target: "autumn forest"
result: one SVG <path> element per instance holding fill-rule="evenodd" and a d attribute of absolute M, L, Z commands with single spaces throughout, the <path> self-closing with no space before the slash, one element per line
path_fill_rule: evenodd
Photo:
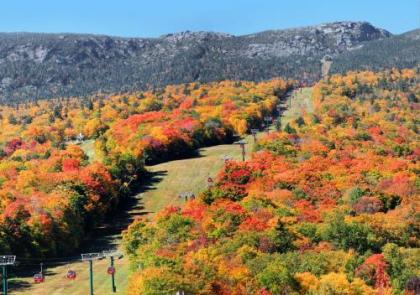
<path fill-rule="evenodd" d="M 418 294 L 420 286 L 419 165 L 419 69 L 393 69 L 379 72 L 360 71 L 328 76 L 310 86 L 312 110 L 301 109 L 294 120 L 284 120 L 280 106 L 291 93 L 302 91 L 301 82 L 279 78 L 260 82 L 227 81 L 173 85 L 141 91 L 22 102 L 0 105 L 0 252 L 15 255 L 23 259 L 69 256 L 77 252 L 85 238 L 109 216 L 118 211 L 128 198 L 147 182 L 148 166 L 195 156 L 198 148 L 234 143 L 258 129 L 258 139 L 244 161 L 227 159 L 211 185 L 203 184 L 200 194 L 179 206 L 168 205 L 155 214 L 137 218 L 123 233 L 122 249 L 130 263 L 127 295 L 174 294 L 181 290 L 187 294 L 245 295 L 310 294 Z"/>

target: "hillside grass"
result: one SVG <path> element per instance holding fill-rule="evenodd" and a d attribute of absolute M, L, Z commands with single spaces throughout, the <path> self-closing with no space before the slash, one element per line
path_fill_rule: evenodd
<path fill-rule="evenodd" d="M 304 113 L 313 113 L 314 109 L 312 99 L 312 88 L 308 87 L 304 87 L 294 91 L 284 103 L 284 106 L 287 108 L 282 115 L 281 122 L 283 127 L 288 123 L 296 119 Z"/>
<path fill-rule="evenodd" d="M 82 142 L 80 145 L 81 148 L 88 157 L 90 162 L 92 162 L 96 160 L 98 160 L 96 155 L 94 146 L 95 142 L 93 139 L 89 139 Z"/>
<path fill-rule="evenodd" d="M 178 195 L 183 192 L 192 192 L 196 195 L 202 191 L 206 187 L 208 177 L 214 178 L 219 170 L 221 169 L 224 163 L 222 156 L 227 155 L 236 160 L 241 160 L 241 151 L 239 145 L 233 144 L 229 145 L 220 145 L 201 149 L 198 157 L 187 159 L 172 161 L 152 166 L 147 167 L 147 170 L 156 175 L 160 180 L 153 189 L 143 194 L 144 207 L 152 214 L 169 205 L 182 205 L 185 201 L 178 198 Z M 252 148 L 252 141 L 249 137 L 247 140 L 250 144 L 247 150 L 248 156 Z"/>

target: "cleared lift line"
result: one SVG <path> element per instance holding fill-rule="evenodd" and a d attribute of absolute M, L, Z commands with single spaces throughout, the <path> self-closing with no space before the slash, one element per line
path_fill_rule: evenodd
<path fill-rule="evenodd" d="M 219 170 L 221 165 L 214 165 L 216 159 L 222 159 L 224 163 L 233 160 L 246 159 L 241 146 L 239 145 L 240 149 L 231 144 L 232 145 L 222 145 L 203 148 L 200 150 L 203 156 L 196 158 L 177 160 L 152 166 L 151 172 L 161 170 L 168 170 L 166 175 L 162 178 L 162 184 L 168 182 L 168 183 L 164 185 L 170 184 L 172 188 L 175 184 L 173 178 L 176 178 L 176 183 L 182 182 L 180 187 L 180 191 L 197 193 L 197 183 L 199 183 L 202 190 L 202 183 L 203 179 L 207 179 L 207 185 L 209 186 L 213 185 L 213 179 L 209 182 L 209 177 Z M 62 263 L 74 263 L 78 261 L 80 262 L 80 256 L 71 256 L 69 257 L 48 259 L 44 260 L 44 266 Z M 105 267 L 106 272 L 111 276 L 111 290 L 114 294 L 116 289 L 115 276 L 116 272 L 114 263 L 115 255 L 112 259 L 110 256 L 110 262 L 108 268 Z M 163 190 L 159 182 L 154 189 L 146 193 L 141 193 L 144 195 L 148 195 L 147 199 L 153 200 L 155 194 L 164 194 L 168 198 L 167 190 Z M 246 144 L 255 144 L 257 141 L 257 135 L 267 130 L 256 129 L 253 133 L 251 129 L 251 134 L 243 139 L 248 141 L 244 143 L 244 149 Z M 39 264 L 40 260 L 27 258 L 22 260 L 22 265 L 28 265 L 33 262 Z M 191 167 L 190 171 L 180 178 L 179 169 L 184 169 L 186 166 Z M 161 206 L 155 206 L 151 211 L 149 205 L 145 203 L 143 206 L 152 212 L 157 212 Z M 281 116 L 280 107 L 284 108 L 283 104 L 276 106 L 277 113 L 275 115 Z M 78 293 L 68 293 L 75 288 L 71 287 L 68 292 L 66 289 L 62 289 L 63 293 L 61 294 L 80 294 Z M 197 181 L 191 182 L 191 178 L 186 181 L 182 180 L 182 179 L 191 177 L 191 173 Z M 166 169 L 170 166 L 174 165 L 176 164 L 178 168 L 174 169 Z M 92 279 L 89 279 L 89 287 L 91 280 L 93 290 L 93 268 L 92 270 Z M 255 136 L 255 142 L 247 142 Z M 273 123 L 273 119 L 272 117 L 266 123 Z M 179 204 L 175 194 L 175 198 L 172 200 Z M 100 287 L 102 295 L 103 289 L 103 283 Z M 104 259 L 105 254 L 101 252 L 102 258 L 100 259 Z M 161 204 L 169 204 L 167 200 Z M 264 125 L 270 128 L 269 124 Z M 153 197 L 148 196 L 153 193 Z M 32 294 L 32 292 L 28 293 L 23 294 Z M 46 294 L 44 293 L 35 293 L 38 294 Z M 166 178 L 168 181 L 164 182 Z M 92 262 L 92 269 L 93 267 L 93 260 Z"/>

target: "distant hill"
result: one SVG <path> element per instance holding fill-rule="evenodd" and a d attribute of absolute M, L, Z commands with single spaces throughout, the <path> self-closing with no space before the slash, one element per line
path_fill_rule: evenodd
<path fill-rule="evenodd" d="M 314 26 L 283 30 L 268 31 L 242 36 L 234 36 L 226 34 L 209 32 L 185 32 L 165 35 L 158 38 L 126 38 L 92 35 L 64 34 L 0 33 L 0 102 L 63 96 L 81 96 L 96 92 L 111 92 L 135 90 L 163 86 L 169 84 L 198 81 L 203 82 L 230 79 L 252 80 L 256 81 L 281 76 L 310 81 L 317 80 L 321 75 L 321 59 L 327 55 L 333 60 L 332 71 L 339 71 L 346 68 L 362 68 L 366 67 L 411 65 L 418 60 L 418 54 L 413 48 L 420 45 L 419 39 L 411 38 L 405 35 L 395 36 L 366 22 L 337 22 Z M 383 51 L 382 57 L 377 59 L 362 58 L 376 48 L 367 46 L 373 43 Z M 401 42 L 401 47 L 411 46 L 406 55 L 394 42 Z M 387 58 L 388 54 L 393 55 L 392 59 Z M 361 60 L 355 62 L 353 56 Z"/>
<path fill-rule="evenodd" d="M 353 70 L 368 69 L 377 71 L 392 67 L 403 68 L 412 68 L 418 66 L 420 62 L 420 29 L 387 38 L 363 43 L 361 47 L 343 53 L 335 57 L 331 67 L 331 72 L 345 72 L 349 70 Z"/>

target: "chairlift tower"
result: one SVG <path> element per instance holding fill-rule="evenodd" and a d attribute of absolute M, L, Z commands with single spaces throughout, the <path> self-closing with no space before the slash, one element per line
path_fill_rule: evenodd
<path fill-rule="evenodd" d="M 81 257 L 82 261 L 88 261 L 89 263 L 89 273 L 90 291 L 90 295 L 94 295 L 93 280 L 93 262 L 94 260 L 98 260 L 103 258 L 103 254 L 101 253 L 87 253 L 85 254 L 81 254 Z"/>
<path fill-rule="evenodd" d="M 0 264 L 2 267 L 2 272 L 3 290 L 3 294 L 6 295 L 8 294 L 8 290 L 7 273 L 7 266 L 15 264 L 16 256 L 12 255 L 3 255 L 1 256 L 0 257 Z"/>
<path fill-rule="evenodd" d="M 255 144 L 257 140 L 256 136 L 258 132 L 258 129 L 251 129 L 251 133 L 253 137 L 254 141 Z"/>
<path fill-rule="evenodd" d="M 283 106 L 280 104 L 279 103 L 276 107 L 278 114 L 278 116 L 276 120 L 275 127 L 277 131 L 280 131 L 281 129 L 281 115 L 283 110 Z"/>
<path fill-rule="evenodd" d="M 116 258 L 121 259 L 123 258 L 123 256 L 119 251 L 115 250 L 106 250 L 102 252 L 104 258 L 105 257 L 109 257 L 110 259 L 110 265 L 107 270 L 107 272 L 110 276 L 111 275 L 112 292 L 114 293 L 116 292 L 115 277 L 114 257 L 118 257 Z"/>
<path fill-rule="evenodd" d="M 266 130 L 268 135 L 269 133 L 270 123 L 272 122 L 272 118 L 271 116 L 268 116 L 264 117 L 264 120 L 266 124 L 265 125 L 267 129 Z"/>
<path fill-rule="evenodd" d="M 245 149 L 245 145 L 248 143 L 244 140 L 241 140 L 236 143 L 240 146 L 240 147 L 242 151 L 242 161 L 245 161 L 245 153 L 246 155 Z"/>
<path fill-rule="evenodd" d="M 276 104 L 276 109 L 278 113 L 279 117 L 280 115 L 282 110 L 282 106 L 283 105 L 279 104 L 277 106 Z"/>

